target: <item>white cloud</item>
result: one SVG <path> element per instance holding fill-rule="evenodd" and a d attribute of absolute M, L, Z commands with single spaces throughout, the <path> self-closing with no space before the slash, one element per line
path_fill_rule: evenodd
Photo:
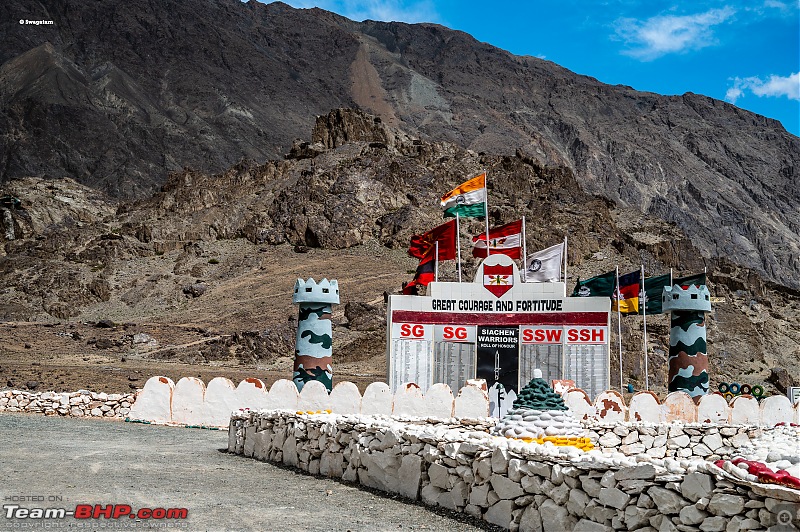
<path fill-rule="evenodd" d="M 649 61 L 670 53 L 679 53 L 703 48 L 716 43 L 712 28 L 731 19 L 736 11 L 732 8 L 727 6 L 720 9 L 712 9 L 703 13 L 688 15 L 660 15 L 644 20 L 627 18 L 617 20 L 617 35 L 632 48 L 622 53 L 645 61 Z"/>
<path fill-rule="evenodd" d="M 757 96 L 761 97 L 765 96 L 770 97 L 786 97 L 793 100 L 800 100 L 800 72 L 784 76 L 771 75 L 768 79 L 764 80 L 758 77 L 736 78 L 733 79 L 733 85 L 726 92 L 725 100 L 734 103 L 748 91 Z"/>

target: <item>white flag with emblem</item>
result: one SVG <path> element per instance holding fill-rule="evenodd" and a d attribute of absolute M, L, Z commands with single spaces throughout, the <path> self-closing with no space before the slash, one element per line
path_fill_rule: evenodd
<path fill-rule="evenodd" d="M 563 242 L 532 254 L 528 256 L 525 263 L 526 269 L 526 280 L 529 282 L 556 282 L 560 281 L 561 275 L 561 267 L 563 260 L 564 243 Z"/>

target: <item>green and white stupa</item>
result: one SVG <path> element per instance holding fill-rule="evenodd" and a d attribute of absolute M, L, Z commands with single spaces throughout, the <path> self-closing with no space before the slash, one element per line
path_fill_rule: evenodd
<path fill-rule="evenodd" d="M 562 399 L 542 377 L 541 370 L 535 369 L 533 378 L 520 392 L 510 411 L 500 420 L 492 432 L 497 435 L 529 441 L 553 441 L 563 439 L 573 440 L 582 439 L 586 431 L 577 419 L 570 412 Z M 561 444 L 574 444 L 565 442 Z"/>

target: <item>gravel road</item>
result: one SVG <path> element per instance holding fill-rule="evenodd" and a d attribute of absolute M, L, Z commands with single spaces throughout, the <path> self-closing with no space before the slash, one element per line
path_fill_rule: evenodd
<path fill-rule="evenodd" d="M 169 528 L 189 530 L 374 531 L 419 530 L 434 531 L 493 530 L 484 523 L 452 514 L 439 514 L 421 506 L 329 479 L 317 478 L 288 469 L 227 453 L 227 431 L 176 428 L 101 420 L 62 418 L 14 414 L 0 414 L 0 495 L 4 505 L 0 530 L 47 529 L 81 529 L 85 530 Z M 134 511 L 143 508 L 188 508 L 187 520 L 88 519 L 24 519 L 8 517 L 10 505 L 25 509 L 62 507 L 72 511 L 79 504 L 130 505 Z"/>

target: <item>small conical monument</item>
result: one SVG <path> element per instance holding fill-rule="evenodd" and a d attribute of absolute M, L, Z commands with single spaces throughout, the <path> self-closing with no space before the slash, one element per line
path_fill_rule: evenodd
<path fill-rule="evenodd" d="M 535 369 L 533 379 L 522 389 L 508 414 L 499 421 L 493 431 L 497 435 L 539 443 L 551 442 L 555 445 L 568 445 L 577 447 L 583 450 L 591 450 L 593 446 L 589 438 L 584 437 L 586 432 L 582 425 L 570 413 L 563 400 L 542 377 L 541 369 Z"/>
<path fill-rule="evenodd" d="M 662 293 L 662 307 L 664 312 L 671 312 L 670 346 L 668 364 L 668 392 L 683 391 L 688 393 L 697 403 L 703 395 L 708 394 L 709 386 L 708 363 L 705 320 L 705 313 L 711 311 L 710 293 L 706 285 L 690 285 L 685 288 L 677 285 L 664 287 Z"/>
<path fill-rule="evenodd" d="M 324 279 L 317 284 L 312 277 L 307 280 L 297 279 L 294 290 L 293 303 L 299 304 L 299 314 L 293 376 L 293 380 L 299 391 L 310 379 L 322 382 L 328 390 L 332 391 L 332 326 L 331 321 L 332 305 L 339 303 L 339 293 L 337 280 Z"/>

